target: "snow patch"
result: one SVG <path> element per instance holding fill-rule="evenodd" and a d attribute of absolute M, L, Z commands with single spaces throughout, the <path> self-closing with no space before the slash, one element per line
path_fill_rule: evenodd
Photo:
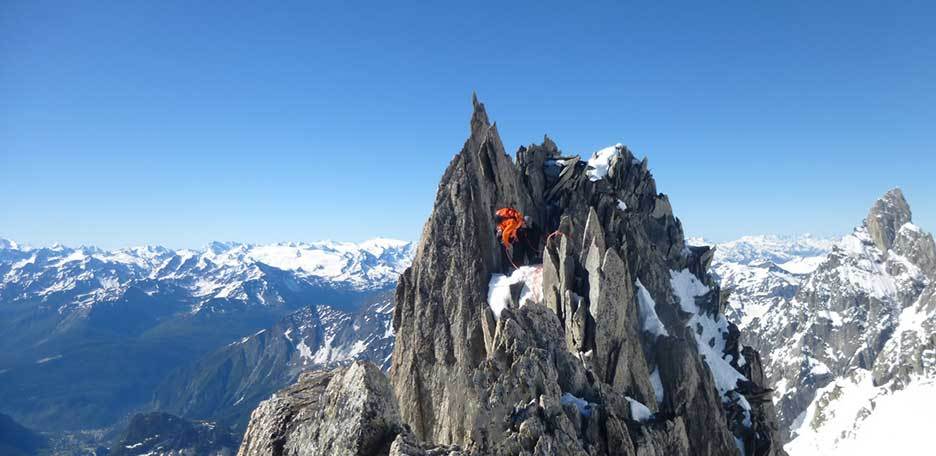
<path fill-rule="evenodd" d="M 843 318 L 838 312 L 830 310 L 824 310 L 816 312 L 817 317 L 830 321 L 833 326 L 837 327 L 842 326 L 843 322 Z"/>
<path fill-rule="evenodd" d="M 797 258 L 778 265 L 781 268 L 791 273 L 803 275 L 808 274 L 816 270 L 820 264 L 827 258 L 823 255 L 821 256 L 816 256 Z"/>
<path fill-rule="evenodd" d="M 638 279 L 636 283 L 641 325 L 642 330 L 658 336 L 667 336 L 669 335 L 663 323 L 659 318 L 655 309 L 656 304 L 652 297 L 646 289 Z"/>
<path fill-rule="evenodd" d="M 307 346 L 304 340 L 303 340 L 296 346 L 300 353 L 300 357 L 303 361 L 303 364 L 306 364 L 308 361 L 313 359 L 312 351 L 308 345 Z"/>
<path fill-rule="evenodd" d="M 918 226 L 910 222 L 907 222 L 900 227 L 899 231 L 905 231 L 917 233 L 923 233 L 923 230 Z"/>
<path fill-rule="evenodd" d="M 652 418 L 653 414 L 649 408 L 642 403 L 628 396 L 624 396 L 630 405 L 630 411 L 632 420 L 640 422 L 646 421 Z"/>
<path fill-rule="evenodd" d="M 606 177 L 609 173 L 611 160 L 616 157 L 619 157 L 623 147 L 621 143 L 616 145 L 604 148 L 594 153 L 591 158 L 587 161 L 588 167 L 586 174 L 591 181 L 597 181 Z"/>
<path fill-rule="evenodd" d="M 718 315 L 714 318 L 708 315 L 703 315 L 695 301 L 696 297 L 706 294 L 711 290 L 687 269 L 680 271 L 670 271 L 671 279 L 671 286 L 682 310 L 692 315 L 687 324 L 695 336 L 698 348 L 713 376 L 716 386 L 723 398 L 723 402 L 728 402 L 727 393 L 737 387 L 737 381 L 747 379 L 733 367 L 724 357 L 725 339 L 728 332 L 728 323 L 723 315 Z"/>
<path fill-rule="evenodd" d="M 502 274 L 492 274 L 489 284 L 488 295 L 488 303 L 495 317 L 499 320 L 502 310 L 510 306 L 512 302 L 510 287 L 518 283 L 523 283 L 519 301 L 520 308 L 529 303 L 541 304 L 543 302 L 542 265 L 526 266 L 515 269 L 509 277 Z"/>
<path fill-rule="evenodd" d="M 658 366 L 651 374 L 650 378 L 651 384 L 654 390 L 656 400 L 659 405 L 663 402 L 665 395 L 665 390 L 664 390 Z"/>

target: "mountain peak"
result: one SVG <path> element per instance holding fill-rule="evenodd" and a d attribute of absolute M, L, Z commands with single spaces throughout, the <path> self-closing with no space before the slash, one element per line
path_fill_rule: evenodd
<path fill-rule="evenodd" d="M 685 249 L 682 228 L 643 162 L 637 162 L 619 146 L 610 147 L 600 173 L 584 159 L 561 160 L 552 140 L 520 149 L 515 163 L 505 152 L 495 125 L 489 125 L 484 106 L 475 100 L 469 139 L 444 172 L 417 254 L 398 282 L 393 320 L 396 339 L 390 372 L 401 417 L 416 437 L 430 443 L 484 449 L 485 454 L 549 453 L 554 454 L 737 454 L 737 446 L 778 449 L 757 454 L 783 455 L 772 425 L 774 410 L 749 405 L 742 385 L 764 385 L 753 351 L 745 355 L 741 372 L 739 338 L 728 339 L 729 324 L 720 313 L 722 295 L 707 272 L 708 249 Z M 495 213 L 508 206 L 527 216 L 531 227 L 525 243 L 505 248 L 497 235 Z M 673 432 L 632 443 L 630 436 L 666 428 Z"/>
<path fill-rule="evenodd" d="M 233 249 L 241 245 L 240 243 L 231 241 L 211 241 L 204 247 L 204 251 L 209 252 L 215 254 L 221 254 L 228 251 Z"/>
<path fill-rule="evenodd" d="M 865 224 L 872 239 L 877 247 L 884 252 L 892 248 L 894 241 L 901 226 L 912 220 L 911 210 L 900 188 L 893 188 L 876 201 L 870 210 L 866 219 Z"/>
<path fill-rule="evenodd" d="M 483 135 L 490 126 L 490 123 L 484 104 L 478 100 L 476 93 L 473 93 L 472 98 L 473 111 L 471 121 L 470 123 L 471 127 L 472 136 L 477 135 Z"/>

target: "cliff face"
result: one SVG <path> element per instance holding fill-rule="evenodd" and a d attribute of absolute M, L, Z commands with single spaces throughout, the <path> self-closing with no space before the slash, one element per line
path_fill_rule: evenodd
<path fill-rule="evenodd" d="M 251 422 L 245 435 L 238 455 L 361 455 L 386 454 L 395 436 L 403 431 L 389 382 L 373 364 L 357 361 L 347 367 L 324 372 L 303 373 L 296 384 L 279 392 L 256 408 L 251 416 Z"/>
<path fill-rule="evenodd" d="M 392 454 L 471 454 L 778 455 L 782 452 L 758 354 L 752 349 L 740 346 L 738 329 L 723 317 L 723 295 L 707 272 L 713 251 L 706 247 L 688 247 L 666 196 L 658 193 L 645 161 L 638 161 L 620 144 L 600 151 L 587 163 L 577 157 L 563 157 L 552 141 L 519 149 L 515 164 L 505 152 L 495 126 L 490 124 L 483 105 L 475 100 L 469 139 L 444 174 L 412 266 L 399 278 L 393 322 L 396 339 L 390 374 L 402 428 L 388 451 Z M 494 212 L 501 207 L 514 207 L 530 218 L 527 223 L 546 233 L 558 232 L 539 246 L 542 258 L 523 264 L 503 252 L 496 231 Z M 325 454 L 313 452 L 272 454 Z"/>

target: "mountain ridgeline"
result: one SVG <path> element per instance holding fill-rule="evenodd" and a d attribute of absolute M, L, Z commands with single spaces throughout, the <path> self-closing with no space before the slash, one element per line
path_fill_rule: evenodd
<path fill-rule="evenodd" d="M 784 455 L 760 356 L 754 349 L 740 345 L 739 329 L 723 316 L 723 293 L 708 271 L 712 249 L 688 246 L 666 196 L 659 193 L 646 163 L 618 144 L 598 152 L 589 161 L 563 155 L 551 140 L 518 150 L 515 163 L 504 151 L 496 127 L 490 124 L 483 105 L 475 100 L 470 137 L 446 169 L 411 267 L 404 272 L 397 285 L 393 322 L 396 337 L 389 379 L 371 364 L 359 363 L 333 371 L 302 375 L 297 383 L 264 402 L 253 412 L 239 455 L 333 454 L 674 455 Z M 528 217 L 528 223 L 550 235 L 542 245 L 542 260 L 518 265 L 501 247 L 493 214 L 501 207 L 514 207 Z"/>
<path fill-rule="evenodd" d="M 359 359 L 371 360 L 387 370 L 393 345 L 393 334 L 391 328 L 392 292 L 385 292 L 374 296 L 373 303 L 356 312 L 348 312 L 324 305 L 307 307 L 285 317 L 277 324 L 236 341 L 200 358 L 194 363 L 172 372 L 156 389 L 153 409 L 174 413 L 189 419 L 210 420 L 234 428 L 242 433 L 251 412 L 258 404 L 276 391 L 291 384 L 304 371 L 332 367 Z"/>
<path fill-rule="evenodd" d="M 214 242 L 201 251 L 146 247 L 108 251 L 91 247 L 73 248 L 64 247 L 30 248 L 7 241 L 0 242 L 0 383 L 0 410 L 29 428 L 47 432 L 80 431 L 124 426 L 131 414 L 155 409 L 198 420 L 214 420 L 242 431 L 250 411 L 270 393 L 293 382 L 301 370 L 335 366 L 361 357 L 385 364 L 391 349 L 389 298 L 399 274 L 410 262 L 412 243 L 377 238 L 359 244 L 330 242 L 259 245 Z"/>

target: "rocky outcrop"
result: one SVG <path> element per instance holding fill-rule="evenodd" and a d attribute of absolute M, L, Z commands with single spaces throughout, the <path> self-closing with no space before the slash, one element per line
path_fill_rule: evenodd
<path fill-rule="evenodd" d="M 898 255 L 905 257 L 913 264 L 919 267 L 923 273 L 927 275 L 930 279 L 936 279 L 936 244 L 931 233 L 926 233 L 911 223 L 906 223 L 899 230 L 893 246 L 893 251 Z"/>
<path fill-rule="evenodd" d="M 296 456 L 333 455 L 340 456 L 386 454 L 395 438 L 403 429 L 390 384 L 378 368 L 369 362 L 357 361 L 346 367 L 324 372 L 313 372 L 302 374 L 296 384 L 275 394 L 271 399 L 263 402 L 255 409 L 238 454 L 244 456 Z"/>
<path fill-rule="evenodd" d="M 782 455 L 772 408 L 762 400 L 767 390 L 756 352 L 739 345 L 738 330 L 723 317 L 723 295 L 707 271 L 713 254 L 708 247 L 687 247 L 680 222 L 674 216 L 667 196 L 659 193 L 646 163 L 619 144 L 597 152 L 589 161 L 564 156 L 552 140 L 518 150 L 515 163 L 507 154 L 482 104 L 475 100 L 470 137 L 445 172 L 412 265 L 399 279 L 393 322 L 396 338 L 390 376 L 399 408 L 399 426 L 380 424 L 382 436 L 397 428 L 387 454 L 610 455 Z M 493 213 L 507 206 L 520 210 L 534 227 L 551 236 L 538 241 L 543 260 L 517 265 L 499 244 Z M 292 417 L 307 410 L 329 409 L 316 403 L 284 403 L 280 393 L 255 411 L 247 436 L 279 436 L 293 426 L 312 426 Z M 240 454 L 319 454 L 314 452 L 265 453 L 246 439 Z M 510 282 L 506 297 L 488 293 L 502 278 Z M 307 431 L 303 438 L 307 446 L 318 440 Z M 284 440 L 299 445 L 299 434 Z M 328 419 L 318 427 L 334 425 Z"/>
<path fill-rule="evenodd" d="M 910 208 L 900 189 L 894 188 L 877 200 L 869 212 L 865 222 L 869 234 L 875 245 L 880 251 L 885 252 L 892 248 L 900 228 L 905 224 L 911 221 L 912 215 Z"/>

